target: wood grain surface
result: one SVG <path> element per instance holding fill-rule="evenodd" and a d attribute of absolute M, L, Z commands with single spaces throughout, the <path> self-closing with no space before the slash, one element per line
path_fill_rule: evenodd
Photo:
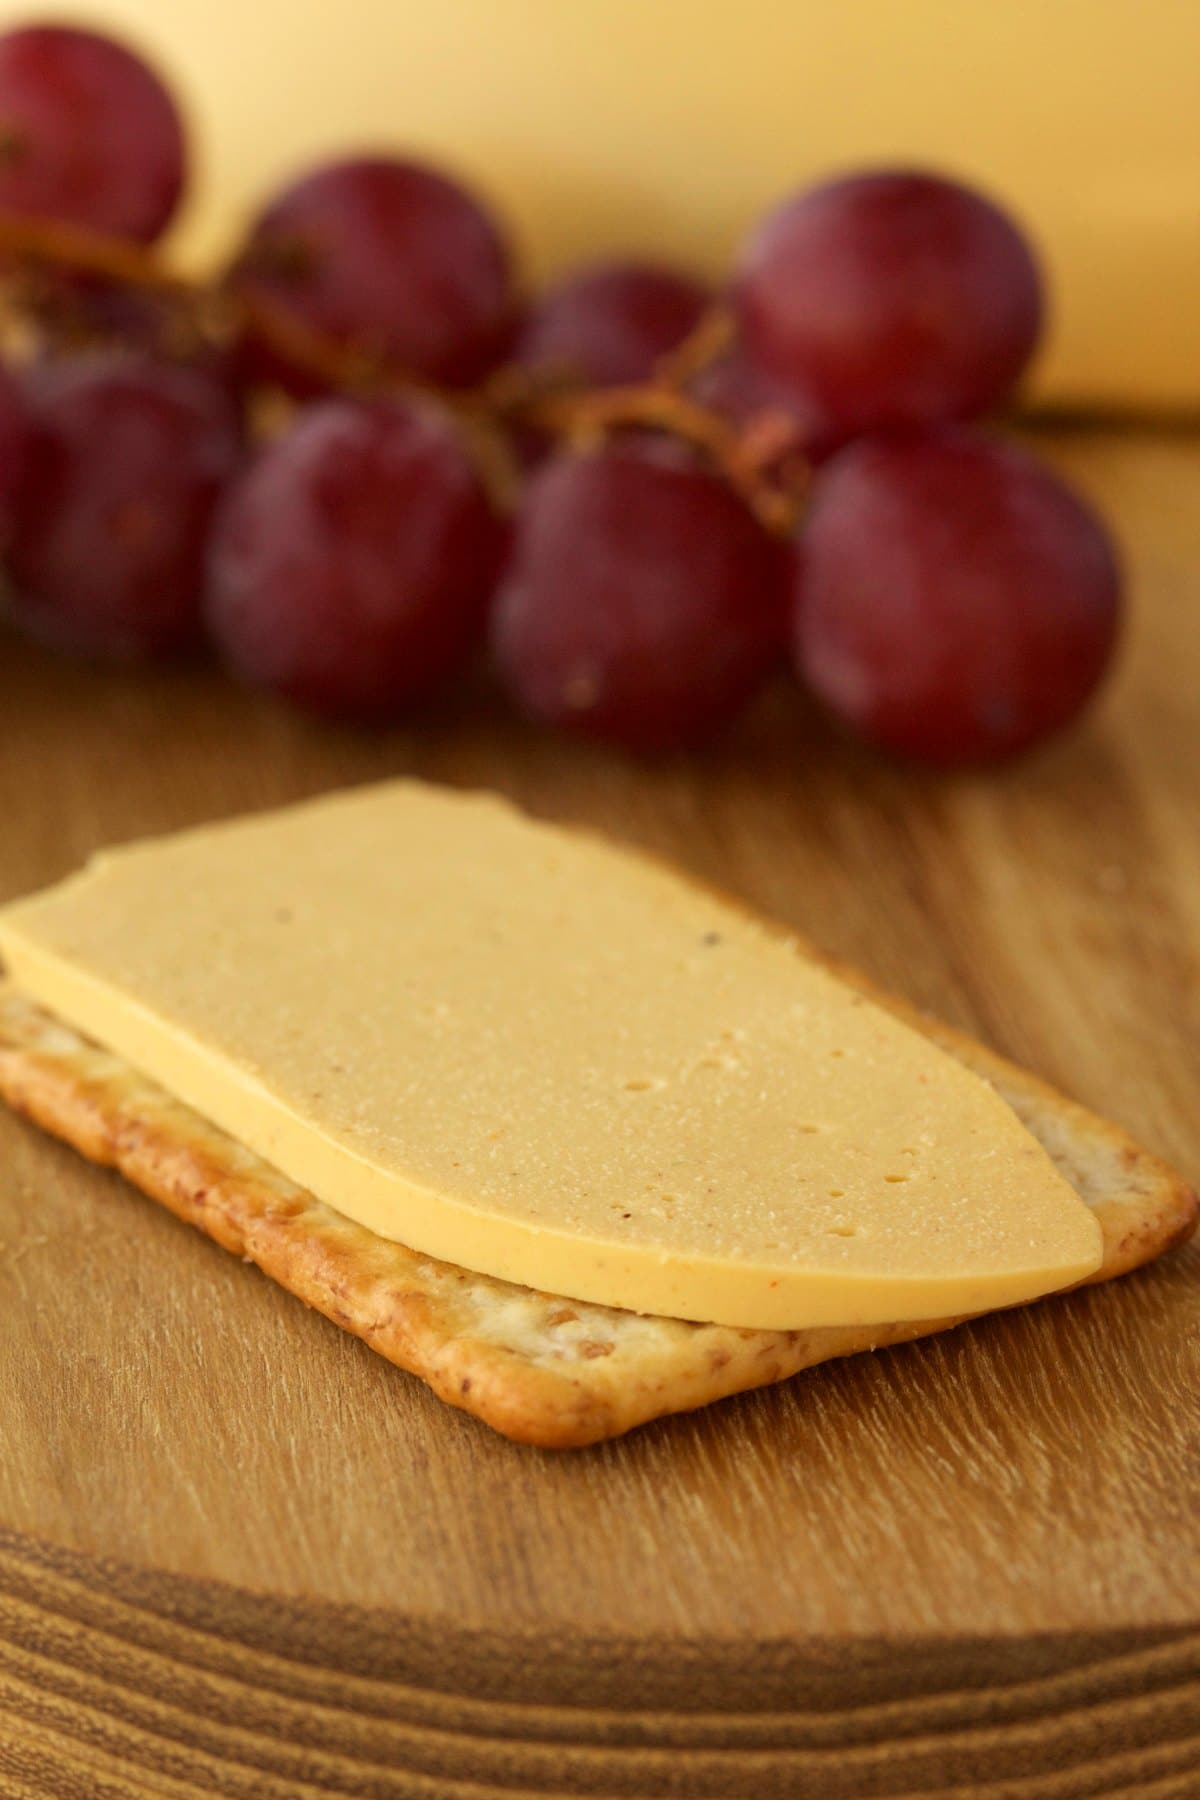
<path fill-rule="evenodd" d="M 116 1796 L 635 1796 L 1039 1800 L 1200 1794 L 1200 1254 L 1195 1247 L 1127 1280 L 842 1365 L 568 1456 L 529 1452 L 498 1439 L 111 1177 L 9 1116 L 0 1117 L 0 1795 Z M 1056 432 L 1042 446 L 1112 513 L 1127 543 L 1134 611 L 1119 674 L 1082 731 L 1015 770 L 941 778 L 884 765 L 840 741 L 784 690 L 717 751 L 648 768 L 511 722 L 485 685 L 406 729 L 372 737 L 304 722 L 199 670 L 143 675 L 72 668 L 0 638 L 0 897 L 55 879 L 99 845 L 398 771 L 503 789 L 538 813 L 600 825 L 718 881 L 1122 1122 L 1194 1178 L 1200 1174 L 1200 442 L 1186 436 Z"/>

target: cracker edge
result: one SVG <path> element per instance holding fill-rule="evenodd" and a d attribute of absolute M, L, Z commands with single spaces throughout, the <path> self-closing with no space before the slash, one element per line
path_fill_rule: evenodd
<path fill-rule="evenodd" d="M 547 1366 L 509 1347 L 455 1329 L 453 1284 L 485 1280 L 381 1239 L 300 1190 L 143 1077 L 82 1039 L 79 1053 L 55 1053 L 14 1040 L 0 1030 L 0 1092 L 12 1108 L 98 1164 L 115 1168 L 140 1189 L 402 1368 L 424 1380 L 443 1399 L 518 1442 L 549 1448 L 582 1447 L 622 1433 L 641 1423 L 786 1378 L 825 1360 L 910 1340 L 961 1324 L 962 1318 L 802 1332 L 765 1332 L 671 1322 L 677 1341 L 639 1374 L 617 1357 Z M 1104 1233 L 1103 1261 L 1089 1282 L 1106 1280 L 1137 1267 L 1192 1235 L 1200 1202 L 1181 1178 L 1119 1130 L 963 1034 L 882 993 L 856 971 L 838 969 L 840 976 L 920 1029 L 1032 1110 L 1047 1112 L 1082 1145 L 1117 1163 L 1129 1176 L 1130 1194 L 1100 1200 L 1094 1208 Z M 550 1311 L 564 1301 L 496 1283 L 498 1297 L 519 1293 Z M 79 1070 L 90 1056 L 112 1065 L 120 1077 Z M 616 1309 L 587 1309 L 615 1320 L 618 1336 L 622 1315 Z"/>

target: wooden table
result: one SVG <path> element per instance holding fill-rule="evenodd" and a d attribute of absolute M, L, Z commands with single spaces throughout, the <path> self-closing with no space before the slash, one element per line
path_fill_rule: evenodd
<path fill-rule="evenodd" d="M 810 1375 L 586 1453 L 542 1455 L 496 1438 L 127 1188 L 8 1116 L 0 1118 L 0 1793 L 24 1797 L 536 1796 L 985 1797 L 1182 1796 L 1200 1793 L 1200 1261 L 1194 1248 L 1126 1281 Z M 542 814 L 597 823 L 713 877 L 1110 1114 L 1193 1175 L 1200 1169 L 1200 444 L 1184 436 L 1057 433 L 1043 444 L 1114 516 L 1128 546 L 1134 611 L 1120 671 L 1090 722 L 1061 746 L 998 776 L 941 779 L 890 767 L 838 741 L 787 693 L 776 694 L 719 752 L 650 768 L 518 727 L 485 692 L 384 737 L 318 727 L 197 673 L 97 674 L 0 642 L 0 892 L 14 894 L 66 872 L 97 845 L 396 771 L 504 789 Z"/>

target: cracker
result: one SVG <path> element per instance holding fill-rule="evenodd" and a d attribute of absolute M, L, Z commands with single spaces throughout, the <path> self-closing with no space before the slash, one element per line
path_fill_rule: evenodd
<path fill-rule="evenodd" d="M 0 1093 L 12 1107 L 101 1165 L 116 1167 L 132 1183 L 431 1387 L 442 1398 L 519 1442 L 557 1448 L 581 1446 L 619 1435 L 640 1423 L 788 1377 L 821 1361 L 912 1339 L 963 1322 L 953 1319 L 864 1327 L 771 1332 L 683 1322 L 577 1302 L 500 1281 L 421 1255 L 367 1230 L 318 1200 L 118 1058 L 94 1045 L 10 986 L 0 984 Z M 840 973 L 993 1083 L 1097 1215 L 1103 1234 L 1103 1262 L 1092 1281 L 1120 1275 L 1186 1238 L 1197 1223 L 1197 1198 L 1181 1179 L 1121 1132 L 963 1035 L 878 992 L 862 976 L 839 968 Z"/>

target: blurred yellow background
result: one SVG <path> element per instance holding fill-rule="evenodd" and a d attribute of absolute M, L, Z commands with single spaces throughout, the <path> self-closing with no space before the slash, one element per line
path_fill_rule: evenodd
<path fill-rule="evenodd" d="M 290 172 L 342 148 L 384 146 L 421 153 L 469 177 L 511 220 L 531 279 L 578 258 L 616 250 L 650 253 L 719 272 L 748 222 L 770 201 L 810 177 L 861 162 L 920 161 L 978 181 L 1010 204 L 1035 235 L 1050 273 L 1055 318 L 1034 387 L 1051 402 L 1180 409 L 1200 407 L 1200 0 L 314 0 L 76 0 L 67 16 L 119 30 L 153 57 L 181 93 L 193 127 L 197 179 L 176 242 L 189 261 L 220 256 L 249 208 Z M 38 12 L 0 0 L 0 23 L 26 22 Z"/>

